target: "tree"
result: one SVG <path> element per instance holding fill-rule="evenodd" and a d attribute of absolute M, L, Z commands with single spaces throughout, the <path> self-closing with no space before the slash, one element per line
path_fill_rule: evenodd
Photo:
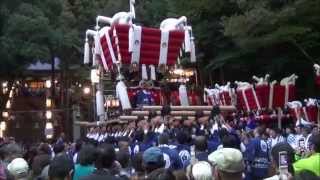
<path fill-rule="evenodd" d="M 209 67 L 213 69 L 221 65 L 236 70 L 243 68 L 247 69 L 249 73 L 244 74 L 242 77 L 248 79 L 254 74 L 262 75 L 269 72 L 276 80 L 291 73 L 297 73 L 300 77 L 298 83 L 301 89 L 308 90 L 303 92 L 303 96 L 313 94 L 314 87 L 312 82 L 314 77 L 312 69 L 312 64 L 320 61 L 319 45 L 320 35 L 319 31 L 320 25 L 319 21 L 320 1 L 299 0 L 291 1 L 278 1 L 274 0 L 262 1 L 258 1 L 242 0 L 238 5 L 241 13 L 222 18 L 225 36 L 232 39 L 233 46 L 228 53 L 221 53 L 211 62 Z"/>

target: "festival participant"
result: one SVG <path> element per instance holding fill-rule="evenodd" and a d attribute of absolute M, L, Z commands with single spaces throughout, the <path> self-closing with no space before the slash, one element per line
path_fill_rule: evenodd
<path fill-rule="evenodd" d="M 281 134 L 281 130 L 277 129 L 270 129 L 269 134 L 270 138 L 269 136 L 268 142 L 269 148 L 270 149 L 276 145 L 277 144 L 281 142 L 284 142 L 285 140 L 285 139 Z"/>
<path fill-rule="evenodd" d="M 253 112 L 250 112 L 247 122 L 246 126 L 246 130 L 254 130 L 257 126 L 255 115 Z"/>
<path fill-rule="evenodd" d="M 14 180 L 27 180 L 29 177 L 29 166 L 27 162 L 23 159 L 21 158 L 17 158 L 12 161 L 11 162 L 8 166 L 8 170 L 14 178 Z"/>
<path fill-rule="evenodd" d="M 82 177 L 90 175 L 94 171 L 95 167 L 94 168 L 94 163 L 96 156 L 95 147 L 91 145 L 84 145 L 80 151 L 78 157 L 78 162 L 75 166 L 74 174 L 73 175 L 73 180 L 78 180 Z"/>
<path fill-rule="evenodd" d="M 296 135 L 294 134 L 294 130 L 291 128 L 290 127 L 286 127 L 285 132 L 286 130 L 286 140 L 291 146 L 291 147 L 295 149 L 296 147 L 296 143 L 295 145 L 296 139 Z"/>
<path fill-rule="evenodd" d="M 149 90 L 148 89 L 147 84 L 146 82 L 142 80 L 139 85 L 141 89 L 136 93 L 135 102 L 136 102 L 136 106 L 138 107 L 142 107 L 144 105 L 150 105 L 154 104 L 154 100 Z"/>
<path fill-rule="evenodd" d="M 301 171 L 302 172 L 296 174 L 293 178 L 295 180 L 320 180 L 320 177 L 316 175 L 316 174 L 311 171 L 307 170 L 305 170 Z"/>
<path fill-rule="evenodd" d="M 189 175 L 189 179 L 198 180 L 212 180 L 213 175 L 212 171 L 212 167 L 211 166 L 208 162 L 204 161 L 200 161 L 192 165 L 190 174 Z"/>
<path fill-rule="evenodd" d="M 214 166 L 214 179 L 217 180 L 239 180 L 243 179 L 244 165 L 243 157 L 241 152 L 239 150 L 232 148 L 222 148 L 210 154 L 208 157 L 209 162 L 213 164 Z"/>
<path fill-rule="evenodd" d="M 17 158 L 21 158 L 22 156 L 22 149 L 19 145 L 15 144 L 8 144 L 4 145 L 3 149 L 4 157 L 3 162 L 6 167 L 13 159 Z"/>
<path fill-rule="evenodd" d="M 302 130 L 303 126 L 304 125 L 300 124 L 296 126 L 295 129 L 296 134 L 295 132 L 295 138 L 294 149 L 295 149 L 299 148 L 300 144 L 299 145 L 299 141 L 304 140 L 302 133 Z"/>
<path fill-rule="evenodd" d="M 32 164 L 32 175 L 35 177 L 39 176 L 44 168 L 48 165 L 50 164 L 52 158 L 51 155 L 51 150 L 48 144 L 44 143 L 43 143 L 39 146 L 37 154 L 34 158 Z"/>
<path fill-rule="evenodd" d="M 82 177 L 81 180 L 98 180 L 113 179 L 117 179 L 112 173 L 111 171 L 114 164 L 116 158 L 116 154 L 114 149 L 112 145 L 108 144 L 102 144 L 97 147 L 97 157 L 95 161 L 95 164 L 96 170 L 94 170 L 92 174 L 88 176 Z"/>
<path fill-rule="evenodd" d="M 269 157 L 268 155 L 269 149 L 266 141 L 261 138 L 262 134 L 263 134 L 263 130 L 261 127 L 257 127 L 254 131 L 254 138 L 250 140 L 250 141 L 247 147 L 245 154 L 248 161 L 247 176 L 251 177 L 251 179 L 262 179 L 267 177 L 269 165 Z"/>
<path fill-rule="evenodd" d="M 184 131 L 183 132 L 182 130 L 178 132 L 176 137 L 177 141 L 177 144 L 176 148 L 179 154 L 179 156 L 184 168 L 186 168 L 189 164 L 191 159 L 190 148 L 190 144 L 188 144 L 189 135 Z"/>
<path fill-rule="evenodd" d="M 229 134 L 225 135 L 222 139 L 222 147 L 225 148 L 234 148 L 239 150 L 241 149 L 240 147 L 240 143 L 241 143 L 239 139 L 235 136 L 237 135 L 232 134 Z"/>
<path fill-rule="evenodd" d="M 106 128 L 107 127 L 103 127 L 101 128 L 100 129 L 98 139 L 97 139 L 99 143 L 103 142 L 105 140 Z"/>
<path fill-rule="evenodd" d="M 56 156 L 52 161 L 49 166 L 48 174 L 49 178 L 49 180 L 70 180 L 72 179 L 73 165 L 72 161 L 66 156 L 64 155 L 60 155 L 62 156 Z"/>
<path fill-rule="evenodd" d="M 66 151 L 65 144 L 61 143 L 56 143 L 55 145 L 54 143 L 53 150 L 55 158 L 57 156 L 63 155 L 66 155 L 66 153 L 65 149 Z"/>
<path fill-rule="evenodd" d="M 134 134 L 133 142 L 130 147 L 130 152 L 131 156 L 132 156 L 140 152 L 142 152 L 149 148 L 149 147 L 153 147 L 151 146 L 153 145 L 148 142 L 146 142 L 146 135 L 148 132 L 149 131 L 144 132 L 144 130 L 140 129 L 141 130 L 137 130 Z"/>
<path fill-rule="evenodd" d="M 295 153 L 293 148 L 286 142 L 281 142 L 277 144 L 271 149 L 271 164 L 269 172 L 270 172 L 271 177 L 264 179 L 267 180 L 274 180 L 289 179 L 289 177 L 293 176 L 294 174 L 293 164 L 295 160 Z M 281 152 L 286 152 L 287 154 L 287 159 L 286 159 L 288 167 L 288 173 L 282 174 L 279 173 L 279 153 Z M 281 177 L 284 176 L 286 177 Z"/>
<path fill-rule="evenodd" d="M 131 174 L 131 169 L 129 165 L 130 163 L 130 153 L 129 155 L 128 151 L 119 150 L 116 154 L 116 160 L 120 163 L 121 167 L 119 174 L 120 177 L 123 177 L 130 178 Z"/>
<path fill-rule="evenodd" d="M 132 161 L 132 168 L 131 175 L 132 173 L 131 178 L 133 180 L 139 180 L 144 178 L 145 174 L 143 164 L 144 164 L 143 161 L 143 153 L 141 152 L 133 156 Z M 163 155 L 162 158 L 163 160 Z"/>
<path fill-rule="evenodd" d="M 169 137 L 168 135 L 164 133 L 159 136 L 158 141 L 159 147 L 163 154 L 165 162 L 165 168 L 169 168 L 175 170 L 183 168 L 183 164 L 176 149 L 171 149 L 168 144 L 169 144 Z"/>
<path fill-rule="evenodd" d="M 208 161 L 207 143 L 206 137 L 204 136 L 197 136 L 194 141 L 195 149 L 195 156 L 198 161 Z"/>
<path fill-rule="evenodd" d="M 310 157 L 303 159 L 300 160 L 294 163 L 294 168 L 295 172 L 299 173 L 300 172 L 303 170 L 309 170 L 316 174 L 318 176 L 320 176 L 320 134 L 319 134 L 311 137 L 310 141 L 311 153 Z"/>
<path fill-rule="evenodd" d="M 299 135 L 297 135 L 296 140 L 296 149 L 297 149 L 301 152 L 306 153 L 309 149 L 309 142 L 311 135 L 311 127 L 310 127 L 306 125 L 300 125 L 299 128 L 301 128 L 297 131 L 302 133 Z"/>
<path fill-rule="evenodd" d="M 176 180 L 175 176 L 172 171 L 168 169 L 165 169 L 161 168 L 163 169 L 158 169 L 154 171 L 151 173 L 150 174 L 146 179 L 147 180 Z"/>
<path fill-rule="evenodd" d="M 152 147 L 143 152 L 143 156 L 142 154 L 143 166 L 144 166 L 147 176 L 153 171 L 162 168 L 164 168 L 166 163 L 164 157 L 163 153 L 160 148 L 156 147 Z"/>
<path fill-rule="evenodd" d="M 78 139 L 77 141 L 76 139 L 76 142 L 74 146 L 73 159 L 74 164 L 78 163 L 77 162 L 78 157 L 78 153 L 79 153 L 82 147 L 82 143 L 84 143 L 82 141 Z"/>

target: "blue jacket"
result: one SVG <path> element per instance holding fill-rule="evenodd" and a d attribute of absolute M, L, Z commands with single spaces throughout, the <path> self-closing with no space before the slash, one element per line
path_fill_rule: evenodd
<path fill-rule="evenodd" d="M 145 93 L 143 90 L 140 90 L 136 95 L 136 104 L 137 106 L 148 105 L 152 105 L 154 102 L 154 100 L 150 93 L 148 92 Z"/>
<path fill-rule="evenodd" d="M 142 152 L 146 150 L 151 147 L 153 146 L 151 145 L 153 144 L 149 143 L 136 142 L 130 145 L 130 154 L 132 157 L 140 152 Z"/>
<path fill-rule="evenodd" d="M 179 156 L 184 168 L 186 168 L 190 163 L 191 157 L 190 150 L 190 146 L 188 145 L 181 144 L 177 144 L 177 148 L 176 148 L 178 152 Z"/>
<path fill-rule="evenodd" d="M 267 142 L 259 138 L 255 138 L 251 140 L 248 145 L 246 151 L 244 155 L 245 156 L 244 158 L 248 161 L 248 165 L 250 165 L 250 174 L 255 177 L 264 178 L 266 178 L 268 175 L 269 161 L 269 155 L 268 157 L 269 151 L 267 143 Z"/>
<path fill-rule="evenodd" d="M 160 148 L 164 156 L 164 159 L 166 163 L 165 166 L 165 168 L 168 168 L 174 170 L 182 169 L 183 168 L 183 164 L 179 156 L 178 151 L 174 149 L 170 149 L 168 145 L 162 145 L 158 148 Z"/>

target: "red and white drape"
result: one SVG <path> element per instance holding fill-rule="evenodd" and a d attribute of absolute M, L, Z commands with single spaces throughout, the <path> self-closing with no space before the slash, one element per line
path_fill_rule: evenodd
<path fill-rule="evenodd" d="M 256 110 L 260 110 L 261 108 L 258 98 L 254 89 L 251 85 L 245 88 L 242 88 L 237 90 L 237 99 L 238 106 L 239 108 L 247 111 Z"/>
<path fill-rule="evenodd" d="M 162 64 L 169 65 L 174 65 L 179 56 L 184 40 L 185 32 L 182 30 L 177 30 L 167 31 L 154 28 L 150 28 L 133 25 L 132 26 L 128 25 L 119 24 L 111 27 L 105 27 L 99 31 L 100 36 L 101 52 L 102 50 L 101 57 L 102 61 L 105 68 L 108 69 L 112 68 L 112 64 L 116 63 L 117 60 L 124 64 L 131 64 L 133 63 L 149 65 L 158 65 Z"/>

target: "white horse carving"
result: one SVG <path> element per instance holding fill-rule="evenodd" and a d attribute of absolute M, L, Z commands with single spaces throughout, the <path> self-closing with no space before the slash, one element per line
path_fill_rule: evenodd
<path fill-rule="evenodd" d="M 235 81 L 235 83 L 236 83 L 238 87 L 236 88 L 241 89 L 245 89 L 250 87 L 252 85 L 250 83 L 246 82 L 239 81 Z"/>
<path fill-rule="evenodd" d="M 319 76 L 320 74 L 320 65 L 318 64 L 314 64 L 313 66 L 315 70 L 316 75 Z"/>
<path fill-rule="evenodd" d="M 291 101 L 293 102 L 289 102 L 287 103 L 288 107 L 293 109 L 300 108 L 302 107 L 302 103 L 299 101 Z"/>
<path fill-rule="evenodd" d="M 135 17 L 135 12 L 134 8 L 135 0 L 129 0 L 130 7 L 130 11 L 128 12 L 119 12 L 115 14 L 112 18 L 103 16 L 97 16 L 96 21 L 98 27 L 98 23 L 101 22 L 108 23 L 109 25 L 122 24 L 126 24 L 131 25 L 132 23 L 132 21 Z"/>
<path fill-rule="evenodd" d="M 280 85 L 282 85 L 295 84 L 296 80 L 298 77 L 297 75 L 293 74 L 292 75 L 284 78 L 280 81 Z"/>
<path fill-rule="evenodd" d="M 184 30 L 184 26 L 185 27 L 187 22 L 187 18 L 184 16 L 183 16 L 179 18 L 168 18 L 162 21 L 160 25 L 160 29 L 162 30 L 166 30 L 170 31 L 171 30 Z"/>
<path fill-rule="evenodd" d="M 251 77 L 254 78 L 252 79 L 256 81 L 257 85 L 261 85 L 268 84 L 268 83 L 270 76 L 271 75 L 267 74 L 263 77 L 259 77 L 255 76 Z"/>

